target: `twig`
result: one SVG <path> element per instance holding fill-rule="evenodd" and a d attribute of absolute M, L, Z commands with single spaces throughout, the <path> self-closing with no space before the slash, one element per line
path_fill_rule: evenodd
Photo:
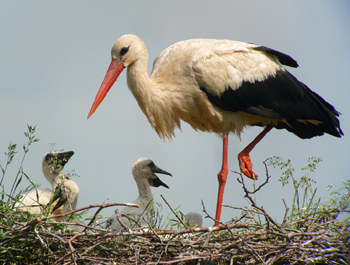
<path fill-rule="evenodd" d="M 42 221 L 43 219 L 40 218 L 42 217 L 38 217 L 32 220 L 33 221 L 28 222 L 26 226 L 22 231 L 23 232 L 34 231 L 36 225 Z"/>
<path fill-rule="evenodd" d="M 36 231 L 35 227 L 33 227 L 33 231 L 35 235 L 36 235 L 40 242 L 43 247 L 50 252 L 51 252 L 51 251 L 47 245 L 39 234 L 37 230 Z"/>
<path fill-rule="evenodd" d="M 286 210 L 285 209 L 285 214 L 282 222 L 281 227 L 284 227 L 286 223 L 289 209 L 285 201 L 285 199 L 282 199 L 283 202 Z"/>
<path fill-rule="evenodd" d="M 85 224 L 76 222 L 68 222 L 60 221 L 59 224 L 64 225 L 70 230 L 70 228 L 72 228 L 71 230 L 78 230 L 78 232 L 82 231 L 84 230 L 79 230 L 78 227 L 86 228 L 91 230 L 103 232 L 108 231 L 104 228 L 101 228 L 89 226 Z M 48 225 L 52 226 L 57 225 L 57 222 L 53 221 L 46 220 L 48 221 L 42 224 L 46 226 Z"/>
<path fill-rule="evenodd" d="M 64 244 L 68 243 L 61 237 L 53 233 L 45 231 L 40 231 L 39 233 L 43 235 L 48 235 L 57 239 Z"/>
<path fill-rule="evenodd" d="M 116 217 L 121 226 L 126 230 L 130 232 L 132 230 L 121 220 L 119 211 L 118 210 L 118 209 L 115 210 L 116 216 Z"/>
<path fill-rule="evenodd" d="M 234 209 L 244 211 L 242 212 L 247 212 L 255 214 L 263 215 L 264 214 L 259 211 L 254 209 L 248 209 L 246 208 L 233 206 L 224 204 L 221 206 Z M 241 217 L 240 219 L 242 219 Z M 245 215 L 246 217 L 246 214 Z"/>
<path fill-rule="evenodd" d="M 162 239 L 158 236 L 160 235 L 157 235 L 153 229 L 152 228 L 152 227 L 145 217 L 143 217 L 144 222 L 146 222 L 146 224 L 147 224 L 149 228 L 147 229 L 151 229 L 150 230 L 157 238 L 161 243 L 163 243 Z"/>
<path fill-rule="evenodd" d="M 268 173 L 268 169 L 266 163 L 267 160 L 266 160 L 262 163 L 264 163 L 266 171 L 266 177 L 265 182 L 264 182 L 257 188 L 253 190 L 255 191 L 249 191 L 247 188 L 246 192 L 249 194 L 254 194 L 259 191 L 262 187 L 266 185 L 271 177 Z M 241 172 L 233 171 L 232 172 L 236 174 L 238 174 L 243 180 L 242 174 Z"/>
<path fill-rule="evenodd" d="M 108 197 L 107 197 L 96 212 L 95 212 L 94 216 L 93 216 L 88 224 L 89 227 L 94 221 L 95 223 L 95 227 L 96 225 L 96 223 L 97 217 L 100 211 L 104 208 L 105 204 L 105 203 L 108 199 Z M 86 228 L 82 231 L 85 232 L 87 228 Z"/>
<path fill-rule="evenodd" d="M 101 245 L 102 242 L 99 242 L 95 244 L 90 246 L 87 248 L 86 249 L 82 254 L 83 257 L 85 255 L 97 246 Z"/>
<path fill-rule="evenodd" d="M 262 263 L 266 265 L 266 264 L 262 258 L 253 247 L 251 247 L 247 242 L 246 244 L 245 240 L 242 240 L 242 243 L 248 247 L 250 249 L 254 256 L 256 256 Z"/>
<path fill-rule="evenodd" d="M 70 248 L 71 252 L 72 259 L 76 265 L 76 260 L 75 251 L 76 251 L 72 245 L 72 240 L 73 240 L 80 235 L 77 235 L 79 234 L 75 235 L 69 240 L 68 239 L 68 244 Z"/>
<path fill-rule="evenodd" d="M 205 227 L 189 229 L 177 230 L 163 230 L 156 231 L 154 232 L 158 235 L 179 235 L 191 233 L 198 233 L 218 231 L 235 228 L 243 228 L 247 229 L 253 225 L 249 224 L 246 224 L 241 223 L 237 224 L 229 224 L 220 226 L 212 227 Z M 110 232 L 104 235 L 111 236 L 146 236 L 153 235 L 153 233 L 148 231 L 139 232 L 135 231 L 130 231 L 132 232 Z M 94 234 L 89 235 L 94 237 Z"/>
<path fill-rule="evenodd" d="M 215 224 L 222 224 L 220 225 L 228 227 L 227 226 L 227 225 L 220 221 L 217 221 L 215 218 L 211 217 L 211 215 L 206 211 L 205 206 L 203 200 L 201 200 L 203 211 L 207 216 L 209 218 L 215 222 Z M 230 233 L 232 234 L 232 232 L 227 228 Z"/>
<path fill-rule="evenodd" d="M 201 259 L 209 257 L 209 255 L 203 256 L 205 255 L 201 256 L 198 256 L 200 255 L 194 256 L 194 255 L 190 257 L 176 259 L 168 261 L 164 261 L 150 262 L 147 264 L 175 264 L 173 263 L 183 264 L 183 262 L 195 260 Z"/>
<path fill-rule="evenodd" d="M 97 225 L 97 219 L 98 215 L 96 213 L 94 217 L 95 217 L 95 222 L 94 227 L 98 226 Z M 104 205 L 105 204 L 108 199 L 109 201 L 109 199 L 107 196 L 106 198 L 102 204 Z"/>
<path fill-rule="evenodd" d="M 184 227 L 189 227 L 185 225 L 185 224 L 173 209 L 163 196 L 164 195 L 160 195 L 164 201 L 173 213 L 183 226 Z"/>
<path fill-rule="evenodd" d="M 66 213 L 65 214 L 55 215 L 55 218 L 58 218 L 67 216 L 72 214 L 78 212 L 94 208 L 101 207 L 102 207 L 102 209 L 114 206 L 124 206 L 140 208 L 138 204 L 126 203 L 109 203 L 111 204 L 107 204 L 101 205 L 103 204 L 97 204 L 83 207 Z M 50 218 L 48 216 L 47 218 L 43 218 L 42 221 L 45 221 Z"/>
<path fill-rule="evenodd" d="M 249 192 L 245 185 L 244 180 L 242 176 L 240 174 L 241 180 L 237 178 L 238 182 L 241 183 L 243 188 L 245 192 L 245 196 L 251 203 L 252 207 L 256 208 L 257 209 L 262 212 L 266 219 L 270 221 L 273 224 L 280 230 L 282 230 L 282 228 L 270 217 L 262 207 L 257 206 L 255 202 L 252 197 L 248 194 L 253 192 Z"/>

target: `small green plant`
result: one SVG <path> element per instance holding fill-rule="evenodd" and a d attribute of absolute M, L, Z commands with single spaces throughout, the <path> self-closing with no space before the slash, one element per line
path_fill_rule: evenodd
<path fill-rule="evenodd" d="M 3 181 L 7 173 L 8 166 L 9 166 L 18 152 L 16 149 L 18 144 L 10 144 L 6 153 L 5 151 L 6 159 L 6 163 L 3 167 L 0 163 L 1 172 L 2 174 L 0 184 L 1 189 L 0 198 L 0 222 L 3 226 L 8 227 L 15 226 L 16 223 L 24 222 L 29 220 L 27 216 L 16 212 L 13 209 L 16 202 L 19 202 L 19 198 L 25 193 L 37 187 L 23 170 L 23 163 L 31 145 L 39 140 L 35 135 L 36 126 L 33 127 L 27 124 L 28 131 L 23 134 L 28 138 L 28 143 L 23 145 L 23 149 L 24 153 L 18 170 L 14 179 L 13 184 L 9 193 L 5 189 Z M 29 181 L 30 185 L 22 190 L 17 191 L 19 185 L 23 178 L 24 177 Z"/>
<path fill-rule="evenodd" d="M 316 199 L 316 194 L 317 188 L 312 187 L 317 182 L 309 176 L 315 171 L 317 166 L 322 160 L 321 158 L 309 157 L 307 166 L 301 168 L 302 172 L 306 172 L 299 179 L 294 176 L 295 169 L 293 168 L 290 159 L 286 160 L 277 156 L 267 159 L 267 164 L 273 167 L 282 170 L 282 175 L 279 180 L 282 184 L 282 188 L 291 182 L 294 190 L 294 194 L 291 208 L 291 212 L 288 216 L 288 223 L 291 228 L 301 228 L 306 223 L 302 220 L 306 218 L 310 220 L 309 225 L 317 225 L 317 224 L 335 220 L 339 221 L 339 215 L 344 212 L 349 212 L 350 205 L 349 201 L 350 195 L 350 180 L 342 181 L 343 187 L 333 190 L 333 185 L 330 185 L 326 188 L 331 191 L 330 194 L 331 198 L 329 200 L 322 202 L 320 198 Z M 350 216 L 341 221 L 346 222 L 348 227 L 349 225 Z"/>
<path fill-rule="evenodd" d="M 150 219 L 151 221 L 152 227 L 157 230 L 176 229 L 181 229 L 185 228 L 178 219 L 174 217 L 174 213 L 181 219 L 179 220 L 184 220 L 184 215 L 179 209 L 179 207 L 175 208 L 173 213 L 168 213 L 166 217 L 164 219 L 164 215 L 162 213 L 163 207 L 161 203 L 156 203 L 155 209 L 152 214 Z"/>
<path fill-rule="evenodd" d="M 23 163 L 27 154 L 29 151 L 29 147 L 34 143 L 39 141 L 40 139 L 36 138 L 34 134 L 36 129 L 36 126 L 33 127 L 29 125 L 27 125 L 28 131 L 24 133 L 25 135 L 28 139 L 27 145 L 23 143 L 23 149 L 24 153 L 18 170 L 13 184 L 9 194 L 8 195 L 8 199 L 7 203 L 14 199 L 14 195 L 17 189 L 19 184 L 21 183 L 23 176 L 27 178 L 30 183 L 34 186 L 36 186 L 35 185 L 28 176 L 23 170 Z M 17 145 L 15 144 L 10 144 L 8 148 L 8 152 L 4 152 L 7 157 L 7 161 L 5 167 L 4 167 L 0 165 L 3 174 L 2 177 L 0 184 L 2 187 L 2 199 L 4 199 L 4 187 L 2 184 L 3 180 L 5 176 L 8 165 L 11 163 L 14 157 L 17 152 L 16 149 Z"/>
<path fill-rule="evenodd" d="M 330 185 L 326 188 L 331 191 L 330 193 L 331 197 L 330 199 L 320 205 L 320 208 L 325 211 L 331 211 L 335 209 L 336 209 L 335 214 L 338 214 L 342 212 L 346 211 L 349 213 L 350 207 L 350 180 L 345 180 L 347 181 L 341 181 L 343 185 L 339 188 L 335 190 L 333 185 Z M 350 218 L 349 214 L 341 222 L 350 224 Z"/>
<path fill-rule="evenodd" d="M 321 158 L 311 157 L 308 160 L 308 165 L 300 169 L 306 173 L 298 179 L 294 175 L 295 170 L 292 166 L 291 160 L 289 159 L 285 160 L 278 156 L 274 156 L 267 159 L 267 165 L 277 169 L 283 170 L 282 175 L 279 179 L 283 187 L 287 185 L 291 182 L 294 190 L 291 213 L 289 217 L 291 222 L 293 221 L 295 215 L 298 214 L 298 215 L 309 211 L 314 202 L 315 195 L 318 188 L 313 188 L 313 184 L 316 184 L 316 181 L 310 177 L 310 173 L 314 172 L 317 166 L 322 160 Z"/>
<path fill-rule="evenodd" d="M 2 171 L 2 177 L 0 183 L 0 185 L 2 185 L 6 172 L 8 166 L 12 161 L 16 153 L 17 153 L 16 150 L 17 145 L 15 144 L 10 143 L 9 147 L 8 148 L 8 152 L 5 152 L 5 154 L 7 157 L 7 161 L 5 167 L 3 167 L 0 163 L 0 167 Z"/>

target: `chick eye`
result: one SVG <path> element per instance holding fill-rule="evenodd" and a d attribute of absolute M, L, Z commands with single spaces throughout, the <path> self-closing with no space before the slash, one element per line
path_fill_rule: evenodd
<path fill-rule="evenodd" d="M 123 47 L 120 52 L 120 56 L 124 56 L 128 51 L 130 46 L 126 47 Z"/>
<path fill-rule="evenodd" d="M 151 168 L 155 167 L 155 165 L 153 161 L 151 161 L 147 166 Z"/>

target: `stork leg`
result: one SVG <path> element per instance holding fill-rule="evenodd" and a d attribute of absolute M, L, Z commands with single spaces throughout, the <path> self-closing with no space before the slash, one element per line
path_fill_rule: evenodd
<path fill-rule="evenodd" d="M 263 131 L 243 150 L 238 154 L 238 158 L 241 171 L 241 172 L 249 178 L 253 179 L 257 179 L 259 177 L 258 176 L 252 169 L 253 164 L 250 158 L 249 154 L 251 151 L 255 146 L 273 127 L 273 125 L 269 124 L 271 125 L 267 125 Z"/>
<path fill-rule="evenodd" d="M 228 172 L 229 169 L 227 160 L 228 152 L 228 135 L 226 134 L 223 139 L 223 159 L 222 168 L 218 175 L 219 186 L 217 202 L 216 215 L 215 220 L 216 218 L 217 222 L 215 223 L 215 227 L 219 225 L 218 220 L 219 222 L 220 221 L 223 198 L 224 190 L 227 178 Z"/>

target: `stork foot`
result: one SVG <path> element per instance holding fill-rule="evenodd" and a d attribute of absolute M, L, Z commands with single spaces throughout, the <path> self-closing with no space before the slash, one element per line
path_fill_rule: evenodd
<path fill-rule="evenodd" d="M 241 152 L 238 156 L 239 163 L 240 167 L 242 173 L 249 178 L 254 180 L 258 179 L 258 175 L 252 170 L 253 164 L 250 158 L 249 153 L 245 153 Z"/>

